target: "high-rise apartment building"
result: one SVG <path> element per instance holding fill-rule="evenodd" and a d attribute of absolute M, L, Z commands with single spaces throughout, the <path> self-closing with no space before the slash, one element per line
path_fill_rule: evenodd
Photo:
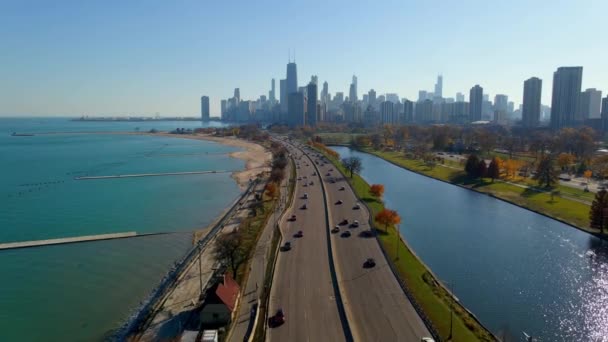
<path fill-rule="evenodd" d="M 275 84 L 275 80 L 273 77 L 271 80 L 271 89 L 269 93 L 269 100 L 271 103 L 271 105 L 274 105 L 276 102 Z"/>
<path fill-rule="evenodd" d="M 459 92 L 456 95 L 456 102 L 464 102 L 465 100 L 465 95 Z"/>
<path fill-rule="evenodd" d="M 541 102 L 542 88 L 542 80 L 536 77 L 532 77 L 524 81 L 523 105 L 522 110 L 522 125 L 525 127 L 538 127 L 540 123 Z"/>
<path fill-rule="evenodd" d="M 551 114 L 551 122 L 550 124 L 553 129 L 560 129 L 564 127 L 574 126 L 582 123 L 582 117 L 578 116 L 579 110 L 579 105 L 582 82 L 582 67 L 560 67 L 554 72 L 553 79 Z"/>
<path fill-rule="evenodd" d="M 204 122 L 208 122 L 210 119 L 210 114 L 209 97 L 207 96 L 202 96 L 201 99 L 201 120 Z"/>
<path fill-rule="evenodd" d="M 404 100 L 403 103 L 403 114 L 401 124 L 412 123 L 414 120 L 414 104 L 413 102 L 408 100 Z"/>
<path fill-rule="evenodd" d="M 494 110 L 504 111 L 506 113 L 508 110 L 508 96 L 503 94 L 497 94 L 496 96 L 495 94 L 494 105 Z"/>
<path fill-rule="evenodd" d="M 481 120 L 482 114 L 483 90 L 482 86 L 476 85 L 471 88 L 469 97 L 470 101 L 470 111 L 469 120 L 473 122 Z"/>
<path fill-rule="evenodd" d="M 305 126 L 304 107 L 304 94 L 296 91 L 289 94 L 288 97 L 288 105 L 289 121 L 289 125 L 293 127 L 298 126 Z"/>
<path fill-rule="evenodd" d="M 307 101 L 307 108 L 306 121 L 306 125 L 313 127 L 317 125 L 317 120 L 318 116 L 317 109 L 317 84 L 312 81 L 307 85 L 307 94 L 308 92 Z"/>
<path fill-rule="evenodd" d="M 281 113 L 285 114 L 286 112 L 287 114 L 288 106 L 288 97 L 286 85 L 286 79 L 281 79 L 280 82 L 280 105 Z"/>
<path fill-rule="evenodd" d="M 608 94 L 606 97 L 602 99 L 601 118 L 602 122 L 602 126 L 603 132 L 604 132 L 608 131 Z"/>
<path fill-rule="evenodd" d="M 370 89 L 368 93 L 368 99 L 369 105 L 373 107 L 374 108 L 376 108 L 377 103 L 376 92 L 374 89 Z"/>
<path fill-rule="evenodd" d="M 394 103 L 390 101 L 385 101 L 380 104 L 381 123 L 384 124 L 397 124 L 397 115 L 395 115 L 394 107 Z"/>
<path fill-rule="evenodd" d="M 580 94 L 579 111 L 579 115 L 583 120 L 590 119 L 595 119 L 600 118 L 600 114 L 602 97 L 602 92 L 594 88 L 589 88 Z"/>

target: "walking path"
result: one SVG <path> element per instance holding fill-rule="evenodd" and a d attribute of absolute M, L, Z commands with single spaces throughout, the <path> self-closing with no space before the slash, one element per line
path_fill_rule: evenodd
<path fill-rule="evenodd" d="M 227 341 L 244 341 L 249 331 L 251 325 L 253 325 L 251 314 L 252 306 L 257 302 L 262 290 L 264 282 L 267 263 L 269 259 L 269 254 L 273 252 L 270 248 L 274 230 L 275 227 L 288 202 L 288 186 L 291 173 L 291 164 L 289 163 L 285 170 L 285 176 L 281 184 L 280 196 L 278 206 L 270 217 L 258 241 L 250 266 L 250 270 L 246 284 L 241 290 L 241 298 L 234 324 L 228 337 Z"/>

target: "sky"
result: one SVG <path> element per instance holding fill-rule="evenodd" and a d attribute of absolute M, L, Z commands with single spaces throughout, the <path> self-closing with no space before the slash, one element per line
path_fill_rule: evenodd
<path fill-rule="evenodd" d="M 163 1 L 1 0 L 0 8 L 0 116 L 156 115 L 171 116 L 200 116 L 200 95 L 210 96 L 212 116 L 219 116 L 220 100 L 231 97 L 235 88 L 240 87 L 241 98 L 254 100 L 269 93 L 271 77 L 276 79 L 276 92 L 279 97 L 279 80 L 285 77 L 289 50 L 295 51 L 299 85 L 307 85 L 312 75 L 318 75 L 320 83 L 328 81 L 330 94 L 341 91 L 347 94 L 353 74 L 357 75 L 359 98 L 372 87 L 379 94 L 398 93 L 400 97 L 416 100 L 420 89 L 432 91 L 438 73 L 444 76 L 444 97 L 454 97 L 457 91 L 467 96 L 472 85 L 480 84 L 492 99 L 496 93 L 507 94 L 517 105 L 522 102 L 524 80 L 535 75 L 543 80 L 543 104 L 551 105 L 552 73 L 560 66 L 583 66 L 583 90 L 592 87 L 608 92 L 608 53 L 606 17 L 608 0 L 575 1 L 549 0 L 471 1 L 340 1 L 271 1 L 267 0 L 247 1 Z"/>

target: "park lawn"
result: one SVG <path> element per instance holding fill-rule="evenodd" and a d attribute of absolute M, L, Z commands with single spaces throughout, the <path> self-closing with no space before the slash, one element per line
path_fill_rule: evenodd
<path fill-rule="evenodd" d="M 320 137 L 325 145 L 339 144 L 338 145 L 350 144 L 353 139 L 360 134 L 354 133 L 347 133 L 337 132 L 335 133 L 328 132 L 324 133 L 317 133 L 316 135 Z"/>
<path fill-rule="evenodd" d="M 391 226 L 386 233 L 382 228 L 378 229 L 380 242 L 388 256 L 396 266 L 401 279 L 412 293 L 443 339 L 447 339 L 449 335 L 450 315 L 450 305 L 454 305 L 453 336 L 453 341 L 494 341 L 492 335 L 471 316 L 458 302 L 454 301 L 447 291 L 441 286 L 437 282 L 426 267 L 398 237 L 395 227 Z M 369 194 L 370 186 L 363 178 L 356 174 L 349 181 L 358 197 L 371 211 L 370 215 L 373 217 L 385 207 L 383 203 Z M 339 161 L 325 154 L 344 175 L 348 174 Z M 374 221 L 376 228 L 383 226 Z"/>
<path fill-rule="evenodd" d="M 467 178 L 465 173 L 462 169 L 458 170 L 439 165 L 432 169 L 426 166 L 422 161 L 405 158 L 402 152 L 395 152 L 377 151 L 369 148 L 363 150 L 410 170 L 438 179 L 458 185 L 464 186 L 483 193 L 489 193 L 496 197 L 570 224 L 588 232 L 596 234 L 600 231 L 589 227 L 589 205 L 567 198 L 555 196 L 553 202 L 549 193 L 532 191 L 510 184 L 498 181 L 492 183 L 488 180 L 478 181 L 473 181 Z M 593 200 L 595 194 L 557 184 L 556 189 L 566 195 L 590 202 Z M 537 187 L 536 181 L 529 179 L 523 181 L 519 180 L 520 184 Z"/>

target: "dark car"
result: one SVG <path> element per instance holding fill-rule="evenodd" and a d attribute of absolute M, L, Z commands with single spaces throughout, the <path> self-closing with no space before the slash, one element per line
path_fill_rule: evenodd
<path fill-rule="evenodd" d="M 345 187 L 343 186 L 339 188 L 339 191 L 344 191 L 345 189 Z"/>
<path fill-rule="evenodd" d="M 340 231 L 340 227 L 338 226 L 334 226 L 336 227 L 332 228 L 331 233 L 338 233 Z"/>
<path fill-rule="evenodd" d="M 276 313 L 268 319 L 268 323 L 269 327 L 273 328 L 282 325 L 285 321 L 285 317 L 282 309 L 278 309 Z"/>
<path fill-rule="evenodd" d="M 365 269 L 366 268 L 371 268 L 375 267 L 376 263 L 374 259 L 372 258 L 367 258 L 363 265 Z"/>
<path fill-rule="evenodd" d="M 292 215 L 289 220 L 290 221 L 296 221 L 296 215 Z"/>
<path fill-rule="evenodd" d="M 331 176 L 331 173 L 326 173 L 326 176 Z"/>
<path fill-rule="evenodd" d="M 307 205 L 305 204 L 303 204 L 300 208 L 300 209 L 305 210 L 307 209 Z"/>
<path fill-rule="evenodd" d="M 300 230 L 295 234 L 294 233 L 294 237 L 299 238 L 303 237 L 303 232 L 304 231 Z"/>
<path fill-rule="evenodd" d="M 349 226 L 353 228 L 358 228 L 359 226 L 359 222 L 358 220 L 354 220 L 352 224 Z"/>
<path fill-rule="evenodd" d="M 283 246 L 281 248 L 282 251 L 289 251 L 291 248 L 291 242 L 287 241 L 288 242 L 285 242 Z"/>
<path fill-rule="evenodd" d="M 339 224 L 340 225 L 348 225 L 349 222 L 348 219 L 346 219 L 342 220 Z"/>
<path fill-rule="evenodd" d="M 353 207 L 353 210 L 359 210 L 360 209 L 360 205 L 359 204 L 355 204 Z"/>
<path fill-rule="evenodd" d="M 343 202 L 342 200 L 338 200 L 336 203 L 336 205 L 340 205 L 344 203 Z"/>
<path fill-rule="evenodd" d="M 348 231 L 344 231 L 341 235 L 341 237 L 349 237 L 351 236 L 351 232 L 347 230 Z"/>

